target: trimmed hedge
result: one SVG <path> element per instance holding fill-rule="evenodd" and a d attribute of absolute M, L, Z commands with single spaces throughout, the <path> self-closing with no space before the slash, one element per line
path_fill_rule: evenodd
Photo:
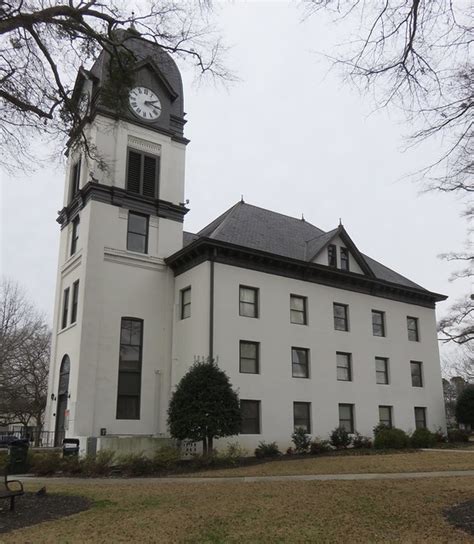
<path fill-rule="evenodd" d="M 395 428 L 383 428 L 379 429 L 375 435 L 374 444 L 374 449 L 403 449 L 408 448 L 409 444 L 409 437 L 402 429 Z"/>
<path fill-rule="evenodd" d="M 416 448 L 431 448 L 435 446 L 437 442 L 436 435 L 427 429 L 421 429 L 421 428 L 414 431 L 410 438 L 410 443 L 411 447 Z"/>

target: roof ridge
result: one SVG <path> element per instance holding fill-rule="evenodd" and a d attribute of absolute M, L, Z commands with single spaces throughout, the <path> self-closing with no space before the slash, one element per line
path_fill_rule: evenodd
<path fill-rule="evenodd" d="M 235 204 L 220 215 L 197 232 L 197 236 L 203 236 L 203 232 L 211 229 L 209 233 L 205 237 L 210 237 L 221 225 L 225 220 L 237 206 L 241 201 Z"/>
<path fill-rule="evenodd" d="M 239 201 L 233 206 L 229 209 L 227 214 L 226 215 L 220 223 L 214 230 L 212 234 L 217 235 L 220 230 L 224 227 L 239 205 L 241 205 L 246 204 L 242 201 Z"/>
<path fill-rule="evenodd" d="M 255 205 L 240 201 L 239 202 L 239 203 L 255 208 L 277 215 L 279 215 L 286 218 L 291 219 L 300 223 L 305 223 L 319 230 L 323 233 L 324 233 L 324 231 L 318 227 L 314 225 L 305 219 L 303 220 L 300 218 L 295 217 L 268 209 L 269 208 L 264 208 L 260 206 Z"/>
<path fill-rule="evenodd" d="M 314 237 L 307 240 L 305 240 L 305 244 L 307 244 L 320 238 L 323 236 L 330 235 L 333 233 L 334 233 L 339 230 L 339 227 L 336 227 L 336 228 L 329 231 L 322 231 L 322 233 L 317 236 Z"/>

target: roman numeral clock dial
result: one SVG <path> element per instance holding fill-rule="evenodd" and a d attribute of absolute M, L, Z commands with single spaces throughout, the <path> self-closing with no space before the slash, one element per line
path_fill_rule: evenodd
<path fill-rule="evenodd" d="M 151 90 L 145 87 L 138 86 L 132 89 L 129 95 L 129 102 L 132 112 L 138 117 L 143 120 L 150 121 L 154 121 L 158 119 L 162 111 L 161 103 L 157 95 Z"/>

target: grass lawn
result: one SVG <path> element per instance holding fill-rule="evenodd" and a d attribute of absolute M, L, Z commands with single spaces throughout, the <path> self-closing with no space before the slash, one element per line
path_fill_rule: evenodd
<path fill-rule="evenodd" d="M 263 476 L 282 475 L 360 473 L 417 472 L 455 470 L 474 470 L 474 452 L 434 452 L 416 451 L 418 452 L 388 454 L 370 455 L 327 456 L 277 460 L 255 465 L 228 469 L 212 470 L 184 475 L 188 477 L 202 477 Z"/>
<path fill-rule="evenodd" d="M 111 483 L 68 484 L 46 479 L 47 492 L 64 492 L 84 495 L 96 501 L 94 508 L 71 517 L 0 535 L 0 543 L 107 543 L 111 542 L 170 543 L 253 543 L 348 542 L 356 543 L 379 542 L 429 542 L 464 543 L 473 542 L 473 538 L 449 525 L 443 518 L 442 509 L 474 497 L 474 476 L 420 480 L 329 482 L 273 482 L 245 483 L 241 482 L 177 483 L 129 482 L 121 480 Z M 43 483 L 28 483 L 29 490 L 38 489 Z"/>

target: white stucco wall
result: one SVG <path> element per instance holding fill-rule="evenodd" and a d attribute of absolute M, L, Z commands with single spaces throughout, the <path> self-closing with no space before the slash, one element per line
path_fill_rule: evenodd
<path fill-rule="evenodd" d="M 51 395 L 57 396 L 60 363 L 65 354 L 69 355 L 71 363 L 68 406 L 69 418 L 67 435 L 77 437 L 97 436 L 102 428 L 106 428 L 108 434 L 157 435 L 166 433 L 166 415 L 171 379 L 171 358 L 174 288 L 173 274 L 165 264 L 163 259 L 182 248 L 182 223 L 153 216 L 149 218 L 148 251 L 146 255 L 131 252 L 126 249 L 128 214 L 127 209 L 90 200 L 80 212 L 80 231 L 77 250 L 74 256 L 69 257 L 72 229 L 72 224 L 66 225 L 61 232 L 47 411 L 46 428 L 55 430 L 57 400 L 51 399 Z M 184 185 L 185 146 L 163 135 L 139 126 L 98 116 L 93 126 L 88 128 L 91 143 L 96 146 L 100 157 L 108 163 L 108 169 L 100 170 L 97 164 L 83 156 L 82 161 L 80 188 L 90 181 L 90 174 L 101 183 L 125 188 L 125 178 L 127 147 L 131 138 L 140 138 L 153 144 L 161 157 L 159 198 L 177 204 L 183 201 Z M 139 420 L 116 420 L 116 414 L 121 317 L 136 317 L 144 320 L 144 339 L 142 363 L 141 415 Z M 63 290 L 79 278 L 80 283 L 77 322 L 60 331 Z M 71 170 L 79 155 L 73 151 L 68 161 L 64 203 L 69 201 Z M 69 308 L 71 313 L 72 292 L 71 288 Z"/>
<path fill-rule="evenodd" d="M 311 402 L 312 435 L 325 438 L 339 424 L 338 403 L 355 404 L 355 429 L 371 437 L 373 427 L 379 423 L 378 405 L 393 405 L 393 424 L 408 431 L 415 429 L 414 406 L 427 407 L 427 426 L 433 430 L 439 427 L 445 428 L 445 419 L 434 310 L 426 308 L 344 290 L 215 263 L 215 297 L 214 352 L 221 366 L 228 374 L 234 387 L 239 389 L 240 399 L 261 400 L 261 435 L 240 435 L 240 443 L 252 450 L 260 440 L 279 442 L 281 449 L 290 445 L 290 436 L 293 431 L 293 401 Z M 203 319 L 199 331 L 183 322 L 177 324 L 176 330 L 180 338 L 180 373 L 175 374 L 174 383 L 182 372 L 183 364 L 205 351 L 205 344 L 198 334 L 208 336 L 207 319 Z M 200 288 L 210 282 L 202 265 L 176 278 L 175 299 L 181 288 L 190 285 L 199 289 L 199 296 L 193 296 L 193 312 L 204 316 L 208 297 Z M 240 374 L 239 369 L 239 340 L 260 341 L 260 374 Z M 239 316 L 239 284 L 260 288 L 260 317 L 256 319 Z M 291 346 L 310 348 L 310 379 L 292 378 Z M 308 325 L 290 324 L 290 293 L 308 297 Z M 336 351 L 352 353 L 353 382 L 336 381 Z M 349 304 L 349 332 L 334 330 L 333 302 Z M 375 356 L 389 358 L 390 385 L 376 385 Z M 373 337 L 371 309 L 386 311 L 386 337 Z M 423 361 L 424 388 L 412 387 L 410 360 Z M 407 315 L 419 317 L 420 342 L 408 341 L 406 322 Z"/>

